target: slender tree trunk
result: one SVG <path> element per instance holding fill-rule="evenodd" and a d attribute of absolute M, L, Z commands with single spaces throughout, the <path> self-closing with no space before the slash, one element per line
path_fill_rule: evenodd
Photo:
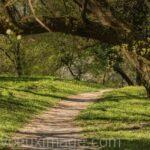
<path fill-rule="evenodd" d="M 129 86 L 133 86 L 134 84 L 130 78 L 128 76 L 122 69 L 119 65 L 120 64 L 115 64 L 113 67 L 114 71 L 120 75 L 127 83 Z"/>
<path fill-rule="evenodd" d="M 103 76 L 103 85 L 105 85 L 107 72 L 105 71 L 104 75 Z"/>
<path fill-rule="evenodd" d="M 21 44 L 17 43 L 16 48 L 16 70 L 18 77 L 21 77 L 23 74 L 22 62 L 21 57 L 20 49 L 20 45 Z"/>
<path fill-rule="evenodd" d="M 142 84 L 142 73 L 138 70 L 142 70 L 143 65 L 141 60 L 139 59 L 138 59 L 136 71 L 136 81 L 137 85 L 141 86 Z"/>
<path fill-rule="evenodd" d="M 23 75 L 22 70 L 22 68 L 20 62 L 17 62 L 16 66 L 16 70 L 18 77 L 21 77 Z"/>
<path fill-rule="evenodd" d="M 145 87 L 147 92 L 147 97 L 150 98 L 150 85 Z"/>

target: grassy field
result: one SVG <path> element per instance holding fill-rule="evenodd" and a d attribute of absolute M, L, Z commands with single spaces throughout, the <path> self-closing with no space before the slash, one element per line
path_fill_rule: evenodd
<path fill-rule="evenodd" d="M 113 149 L 118 150 L 116 149 L 127 150 L 148 150 L 150 147 L 150 99 L 146 99 L 146 94 L 143 88 L 141 87 L 125 87 L 125 88 L 114 90 L 104 95 L 103 99 L 95 103 L 90 105 L 87 110 L 83 111 L 77 119 L 77 123 L 81 126 L 84 127 L 84 137 L 88 138 L 89 139 L 93 139 L 102 146 L 107 145 L 105 149 Z M 121 139 L 120 143 L 121 147 L 119 149 L 119 144 L 114 149 L 114 146 L 110 146 L 109 148 L 107 142 L 103 141 L 103 144 L 100 144 L 100 139 L 104 139 L 106 138 L 110 139 L 112 138 Z"/>
<path fill-rule="evenodd" d="M 64 99 L 67 95 L 74 94 L 82 92 L 93 91 L 97 90 L 101 87 L 100 86 L 95 84 L 88 84 L 83 82 L 69 81 L 61 80 L 54 78 L 51 77 L 47 78 L 20 78 L 20 79 L 13 77 L 0 77 L 0 139 L 4 138 L 5 137 L 10 137 L 12 133 L 16 131 L 18 128 L 22 127 L 23 124 L 27 122 L 35 115 L 55 105 L 59 102 L 60 99 Z"/>

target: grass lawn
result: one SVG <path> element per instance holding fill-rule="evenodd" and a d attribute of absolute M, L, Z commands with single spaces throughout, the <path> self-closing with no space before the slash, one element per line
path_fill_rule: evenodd
<path fill-rule="evenodd" d="M 98 139 L 103 139 L 107 138 L 110 139 L 112 138 L 121 139 L 120 143 L 121 147 L 119 149 L 119 143 L 118 146 L 114 147 L 114 145 L 109 147 L 106 141 L 98 145 L 107 145 L 105 149 L 113 149 L 118 150 L 116 149 L 127 150 L 146 150 L 150 149 L 150 99 L 146 98 L 146 94 L 143 87 L 125 87 L 125 88 L 113 90 L 113 91 L 108 93 L 104 95 L 103 99 L 97 102 L 90 105 L 87 110 L 85 110 L 81 113 L 77 119 L 77 123 L 84 128 L 84 137 L 88 138 L 89 139 L 93 139 L 98 142 L 96 143 L 98 144 L 100 140 Z"/>
<path fill-rule="evenodd" d="M 60 99 L 62 99 L 71 94 L 75 94 L 77 93 L 90 91 L 94 91 L 99 90 L 100 86 L 96 84 L 88 84 L 84 82 L 69 81 L 61 80 L 52 77 L 38 78 L 18 78 L 20 79 L 13 77 L 0 77 L 0 140 L 3 138 L 10 137 L 12 133 L 16 131 L 17 129 L 21 127 L 27 122 L 35 115 L 55 105 L 59 102 Z"/>

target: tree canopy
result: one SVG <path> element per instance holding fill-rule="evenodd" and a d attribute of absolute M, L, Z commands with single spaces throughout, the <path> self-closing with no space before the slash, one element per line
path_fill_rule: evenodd
<path fill-rule="evenodd" d="M 67 1 L 59 0 L 35 0 L 37 1 L 29 0 L 21 0 L 17 1 L 1 0 L 0 5 L 0 13 L 3 14 L 0 18 L 0 33 L 4 35 L 8 28 L 12 28 L 16 30 L 16 32 L 27 35 L 30 34 L 36 34 L 50 31 L 55 32 L 61 32 L 65 33 L 98 40 L 105 43 L 116 44 L 133 40 L 138 39 L 142 37 L 144 28 L 143 28 L 148 20 L 149 8 L 149 2 L 146 0 L 84 0 L 65 0 Z"/>
<path fill-rule="evenodd" d="M 150 22 L 150 2 L 147 0 L 17 0 L 0 0 L 0 33 L 7 38 L 10 36 L 11 32 L 15 33 L 15 37 L 19 37 L 21 35 L 25 36 L 29 35 L 40 34 L 48 32 L 58 32 L 63 33 L 74 36 L 83 37 L 89 41 L 84 43 L 86 48 L 92 39 L 93 43 L 98 41 L 101 46 L 100 47 L 104 44 L 107 48 L 102 49 L 106 52 L 103 52 L 106 57 L 103 57 L 103 62 L 107 64 L 106 62 L 110 61 L 113 69 L 130 85 L 134 85 L 134 83 L 122 68 L 121 64 L 122 65 L 127 59 L 136 71 L 138 75 L 139 81 L 139 85 L 144 85 L 150 96 L 150 84 L 149 79 L 150 65 L 149 61 L 150 53 L 149 43 L 150 39 L 149 38 L 150 32 L 149 28 Z M 76 57 L 80 54 L 86 57 L 85 61 L 90 56 L 85 54 L 81 53 L 77 46 L 69 47 L 71 50 L 67 48 L 67 42 L 65 42 L 65 50 L 59 46 L 59 42 L 57 42 L 57 48 L 59 55 L 55 52 L 56 59 L 55 59 L 57 63 L 56 68 L 62 64 L 68 66 L 70 71 L 73 76 L 80 78 L 82 73 L 81 68 L 81 62 L 83 65 L 85 70 L 86 63 L 81 61 L 81 57 Z M 92 57 L 102 57 L 98 54 L 101 54 L 101 48 L 97 48 L 96 52 L 92 47 L 93 52 Z M 17 68 L 21 64 L 16 63 Z M 73 72 L 74 68 L 78 68 L 75 72 Z M 68 40 L 69 46 L 72 42 Z M 20 57 L 18 52 L 17 60 Z M 78 43 L 82 42 L 80 39 Z M 57 37 L 56 41 L 59 41 Z M 76 51 L 76 54 L 73 52 Z M 83 60 L 85 57 L 82 57 Z M 72 54 L 74 55 L 72 58 Z M 56 56 L 60 56 L 59 58 Z"/>

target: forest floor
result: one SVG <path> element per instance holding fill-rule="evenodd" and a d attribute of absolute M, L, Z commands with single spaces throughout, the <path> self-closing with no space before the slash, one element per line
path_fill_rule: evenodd
<path fill-rule="evenodd" d="M 68 150 L 73 149 L 85 149 L 85 145 L 80 145 L 81 140 L 82 140 L 81 136 L 82 132 L 83 132 L 81 127 L 76 126 L 74 119 L 78 116 L 79 112 L 87 108 L 88 105 L 92 102 L 99 100 L 103 93 L 109 91 L 108 89 L 104 89 L 106 90 L 101 90 L 98 92 L 87 93 L 71 96 L 63 100 L 55 107 L 34 118 L 31 122 L 21 129 L 14 135 L 14 139 L 18 141 L 24 139 L 31 140 L 30 145 L 28 142 L 23 144 L 21 147 L 23 148 L 30 149 L 47 148 L 46 145 L 50 149 L 63 149 L 63 148 Z M 47 140 L 49 145 L 49 146 L 46 144 Z"/>

